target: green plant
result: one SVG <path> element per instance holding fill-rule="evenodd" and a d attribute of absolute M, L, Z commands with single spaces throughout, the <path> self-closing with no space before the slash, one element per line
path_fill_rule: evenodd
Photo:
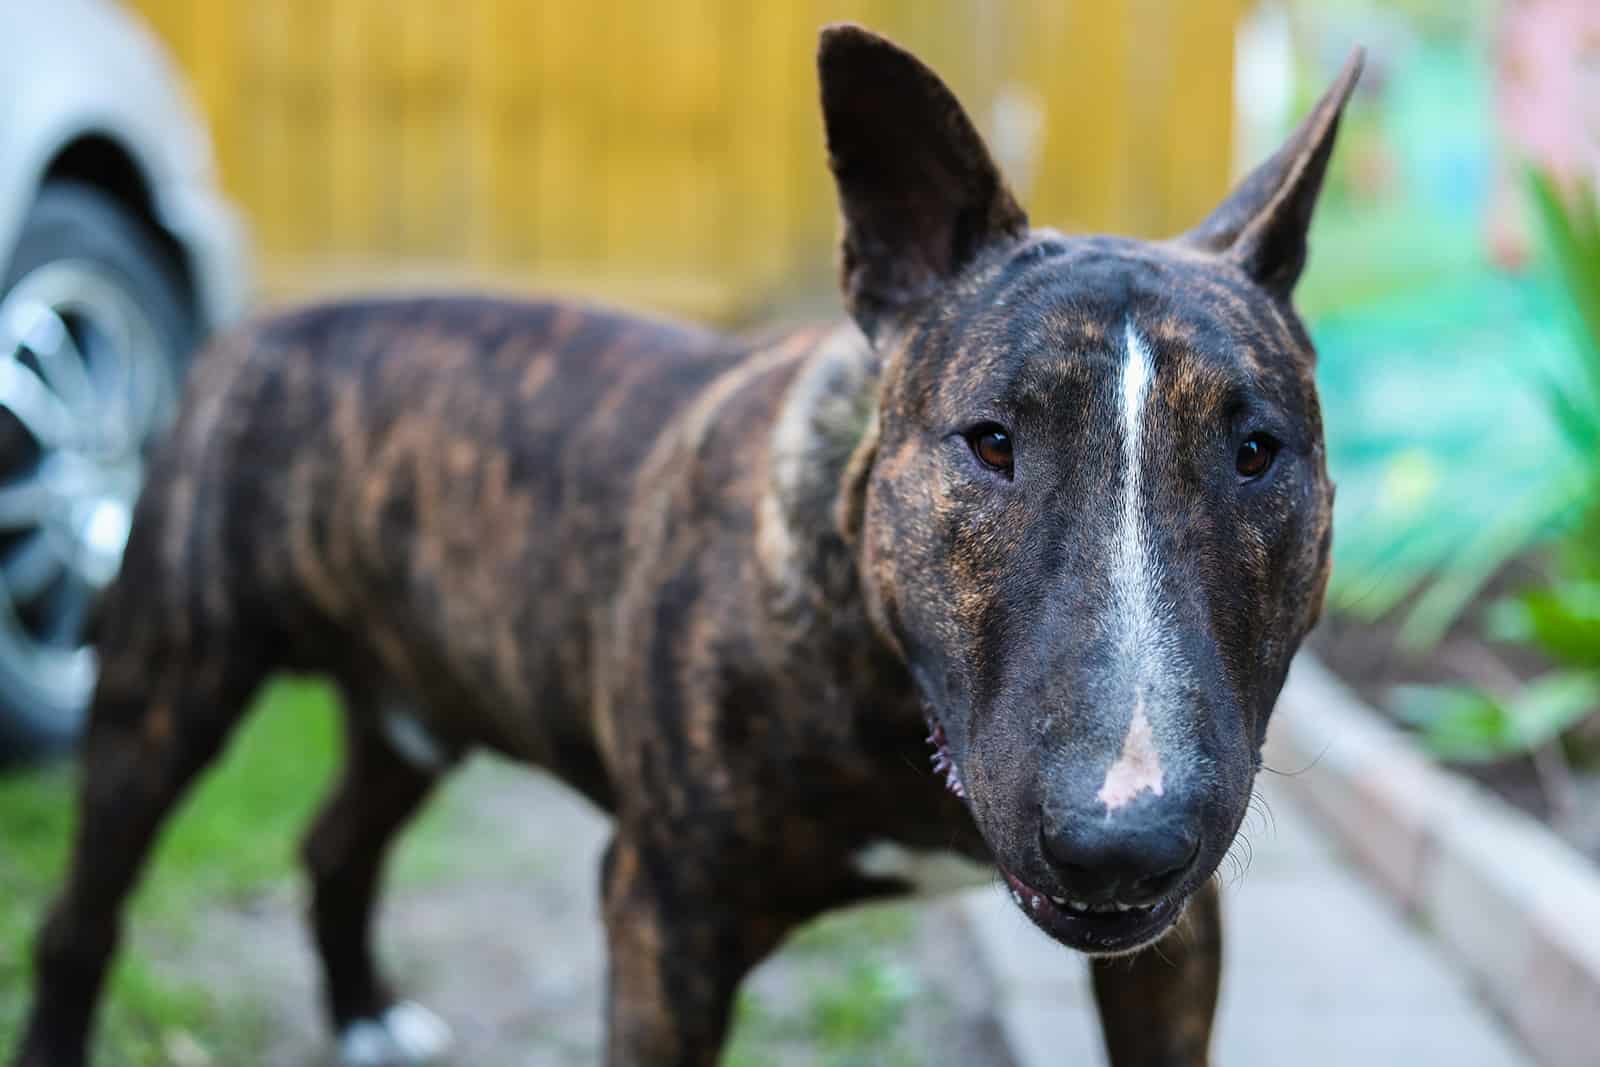
<path fill-rule="evenodd" d="M 1435 644 L 1491 579 L 1510 561 L 1552 542 L 1560 554 L 1582 556 L 1600 527 L 1600 219 L 1593 188 L 1580 183 L 1565 197 L 1550 174 L 1531 168 L 1527 175 L 1530 197 L 1543 234 L 1546 257 L 1570 320 L 1575 359 L 1566 372 L 1537 374 L 1537 388 L 1563 450 L 1541 468 L 1542 480 L 1506 506 L 1458 551 L 1454 560 L 1433 576 L 1406 614 L 1399 634 L 1402 644 L 1418 650 Z M 1594 559 L 1571 560 L 1565 569 L 1580 579 L 1594 569 Z"/>
<path fill-rule="evenodd" d="M 1600 709 L 1600 213 L 1592 186 L 1562 191 L 1548 174 L 1533 170 L 1528 181 L 1551 265 L 1571 311 L 1578 358 L 1575 373 L 1563 381 L 1547 380 L 1542 393 L 1565 450 L 1537 507 L 1525 509 L 1482 533 L 1467 554 L 1469 564 L 1436 581 L 1419 600 L 1406 624 L 1425 638 L 1435 636 L 1508 560 L 1543 542 L 1549 546 L 1542 579 L 1491 605 L 1484 620 L 1489 638 L 1536 649 L 1553 667 L 1526 684 L 1489 663 L 1477 663 L 1472 686 L 1409 687 L 1398 695 L 1399 708 L 1437 752 L 1455 759 L 1484 760 L 1525 752 L 1534 754 L 1553 793 L 1565 793 L 1560 741 L 1565 732 Z"/>

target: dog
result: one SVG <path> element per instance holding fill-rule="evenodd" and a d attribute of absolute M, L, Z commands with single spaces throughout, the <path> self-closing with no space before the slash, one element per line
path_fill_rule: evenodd
<path fill-rule="evenodd" d="M 843 221 L 839 276 L 849 321 L 744 338 L 572 304 L 443 297 L 336 303 L 273 316 L 217 341 L 197 363 L 177 423 L 155 458 L 100 634 L 103 668 L 82 750 L 81 815 L 71 870 L 35 945 L 36 989 L 18 1067 L 81 1066 L 123 903 L 165 813 L 220 750 L 260 682 L 274 670 L 321 671 L 336 680 L 346 709 L 347 765 L 303 847 L 329 1014 L 347 1064 L 415 1063 L 441 1051 L 443 1025 L 384 984 L 368 936 L 385 848 L 453 763 L 478 747 L 547 768 L 616 818 L 601 873 L 608 958 L 607 1064 L 713 1065 L 740 978 L 798 924 L 828 910 L 909 888 L 862 861 L 877 846 L 957 850 L 998 870 L 1024 916 L 1065 947 L 1087 953 L 1112 1064 L 1205 1064 L 1219 982 L 1221 941 L 1214 875 L 1247 810 L 1267 723 L 1293 653 L 1319 615 L 1329 568 L 1331 501 L 1310 341 L 1290 301 L 1342 109 L 1360 72 L 1359 51 L 1296 132 L 1192 231 L 1161 243 L 1033 230 L 953 93 L 912 54 L 857 26 L 825 28 L 818 60 L 827 148 Z"/>

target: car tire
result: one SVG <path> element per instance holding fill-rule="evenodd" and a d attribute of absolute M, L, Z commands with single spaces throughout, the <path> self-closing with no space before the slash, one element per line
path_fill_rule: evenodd
<path fill-rule="evenodd" d="M 80 181 L 47 183 L 30 209 L 0 292 L 0 763 L 36 759 L 68 749 L 80 734 L 97 671 L 90 636 L 95 603 L 118 567 L 150 446 L 171 420 L 196 331 L 186 283 L 170 246 L 137 213 L 104 191 Z"/>

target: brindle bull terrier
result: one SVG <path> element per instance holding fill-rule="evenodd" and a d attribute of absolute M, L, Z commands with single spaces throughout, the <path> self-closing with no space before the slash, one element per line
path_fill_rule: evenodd
<path fill-rule="evenodd" d="M 155 460 L 101 635 L 104 667 L 83 752 L 81 818 L 70 877 L 36 944 L 37 995 L 17 1062 L 24 1067 L 80 1066 L 123 904 L 164 815 L 223 745 L 262 679 L 280 668 L 329 673 L 346 702 L 347 767 L 304 845 L 329 1011 L 348 1063 L 417 1062 L 440 1051 L 443 1025 L 382 982 L 369 936 L 385 848 L 459 756 L 480 745 L 549 769 L 616 817 L 601 875 L 609 958 L 607 1063 L 712 1065 L 740 978 L 798 924 L 829 909 L 908 888 L 862 863 L 876 845 L 957 849 L 998 869 L 1024 915 L 1056 941 L 1089 954 L 1110 1059 L 1116 1066 L 1206 1063 L 1221 962 L 1215 874 L 1248 808 L 1265 728 L 1292 654 L 1319 614 L 1328 569 L 1331 497 L 1309 339 L 1290 302 L 1306 253 L 1306 231 L 1359 53 L 1293 136 L 1196 229 L 1164 243 L 1033 231 L 952 92 L 912 55 L 863 29 L 824 30 L 819 59 L 827 144 L 843 217 L 841 282 L 852 321 L 752 341 L 568 304 L 449 298 L 332 304 L 269 319 L 220 342 L 198 363 L 178 425 Z"/>

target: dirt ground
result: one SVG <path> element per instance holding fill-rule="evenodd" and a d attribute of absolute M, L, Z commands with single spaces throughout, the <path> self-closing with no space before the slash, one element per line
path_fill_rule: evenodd
<path fill-rule="evenodd" d="M 486 1067 L 574 1067 L 598 1062 L 603 973 L 601 930 L 597 918 L 597 861 L 609 829 L 605 819 L 564 788 L 539 774 L 485 760 L 467 769 L 447 792 L 449 832 L 421 875 L 403 874 L 387 901 L 381 924 L 382 945 L 400 989 L 449 1020 L 458 1042 L 450 1063 Z M 993 1013 L 993 993 L 972 949 L 970 932 L 949 899 L 853 911 L 808 927 L 756 973 L 743 989 L 728 1064 L 915 1064 L 999 1067 L 1011 1063 L 1001 1048 Z M 262 1067 L 300 1067 L 331 1062 L 317 1002 L 314 962 L 300 915 L 300 890 L 286 887 L 197 916 L 196 935 L 180 950 L 146 945 L 175 976 L 205 985 L 222 1011 L 249 1010 L 260 1020 Z M 198 1035 L 174 1040 L 168 1052 L 177 1067 L 205 1067 L 213 1062 Z"/>

